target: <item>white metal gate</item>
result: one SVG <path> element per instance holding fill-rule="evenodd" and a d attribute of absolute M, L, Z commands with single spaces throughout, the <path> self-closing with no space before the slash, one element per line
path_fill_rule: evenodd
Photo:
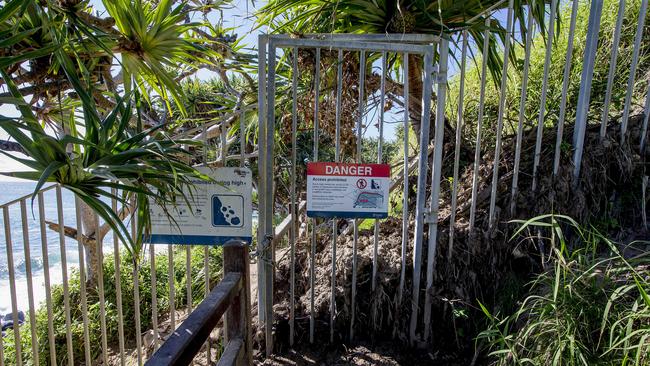
<path fill-rule="evenodd" d="M 356 158 L 349 162 L 362 163 L 361 143 L 364 117 L 368 108 L 365 92 L 366 66 L 373 66 L 372 58 L 380 64 L 381 82 L 379 90 L 377 162 L 382 162 L 385 117 L 384 108 L 389 57 L 401 59 L 404 78 L 403 101 L 404 150 L 408 152 L 409 130 L 409 55 L 420 55 L 423 85 L 421 106 L 419 146 L 417 161 L 417 189 L 414 236 L 409 238 L 408 194 L 409 190 L 409 170 L 415 167 L 415 160 L 409 165 L 408 153 L 405 153 L 401 174 L 392 178 L 405 180 L 402 225 L 401 269 L 399 299 L 404 295 L 407 245 L 413 245 L 413 264 L 412 308 L 409 333 L 412 344 L 417 339 L 418 321 L 423 312 L 423 338 L 427 338 L 431 316 L 431 301 L 427 297 L 423 309 L 420 300 L 423 249 L 427 248 L 426 290 L 432 286 L 436 244 L 438 199 L 440 183 L 445 100 L 447 84 L 448 40 L 431 35 L 398 34 L 373 35 L 329 34 L 296 38 L 286 35 L 263 35 L 259 37 L 259 105 L 260 127 L 259 135 L 260 157 L 259 205 L 260 211 L 258 242 L 259 320 L 264 324 L 267 355 L 273 351 L 273 313 L 275 257 L 274 239 L 285 231 L 274 228 L 275 209 L 274 192 L 274 178 L 277 171 L 274 143 L 276 131 L 276 86 L 278 79 L 277 70 L 290 68 L 291 80 L 286 80 L 285 87 L 290 90 L 292 104 L 290 174 L 291 175 L 289 213 L 283 223 L 288 223 L 289 247 L 291 266 L 290 291 L 290 344 L 294 342 L 295 304 L 295 245 L 297 237 L 297 222 L 302 206 L 298 197 L 305 187 L 297 187 L 296 177 L 297 153 L 296 137 L 299 126 L 304 126 L 297 113 L 298 87 L 298 55 L 301 48 L 315 51 L 314 84 L 313 110 L 313 151 L 310 161 L 318 161 L 323 146 L 318 145 L 323 132 L 319 128 L 320 78 L 321 52 L 337 52 L 335 107 L 335 162 L 341 162 L 341 117 L 342 89 L 345 82 L 342 70 L 344 52 L 359 62 L 358 95 L 359 104 L 356 116 Z M 337 220 L 332 220 L 332 251 L 330 319 L 330 340 L 333 341 L 336 310 L 335 292 L 336 280 L 336 252 L 338 235 Z M 315 219 L 310 219 L 311 251 L 309 264 L 311 304 L 310 308 L 309 339 L 313 344 L 315 323 L 314 304 L 314 260 L 316 240 Z M 353 220 L 353 237 L 350 338 L 355 334 L 355 308 L 357 281 L 357 262 L 358 220 Z M 429 205 L 425 204 L 428 181 L 430 132 L 434 134 L 433 157 L 431 175 L 432 186 Z M 377 249 L 379 238 L 379 222 L 375 220 L 372 284 L 374 290 L 377 274 Z M 430 127 L 433 87 L 436 86 L 435 125 Z M 425 225 L 429 225 L 428 246 L 423 243 Z"/>

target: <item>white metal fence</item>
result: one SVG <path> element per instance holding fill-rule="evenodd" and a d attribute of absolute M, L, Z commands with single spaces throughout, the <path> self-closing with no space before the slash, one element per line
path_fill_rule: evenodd
<path fill-rule="evenodd" d="M 2 294 L 3 333 L 0 339 L 0 366 L 34 364 L 62 365 L 97 364 L 143 364 L 192 310 L 192 306 L 204 298 L 221 277 L 220 254 L 211 246 L 195 247 L 180 245 L 146 245 L 136 260 L 100 220 L 95 228 L 82 230 L 83 213 L 80 201 L 70 192 L 57 185 L 51 185 L 38 191 L 32 202 L 33 185 L 27 183 L 6 183 L 20 186 L 26 194 L 1 205 L 4 249 L 0 263 L 0 287 Z M 256 152 L 246 153 L 248 140 L 237 137 L 245 135 L 245 123 L 239 123 L 239 131 L 233 127 L 245 118 L 246 110 L 242 109 L 228 118 L 205 124 L 195 131 L 186 131 L 184 135 L 205 140 L 207 149 L 198 152 L 199 160 L 212 165 L 245 165 Z M 209 364 L 218 358 L 222 349 L 221 343 L 208 340 L 197 362 Z M 94 266 L 93 278 L 88 281 L 92 264 L 89 253 L 104 265 Z M 114 199 L 109 204 L 116 213 L 126 210 Z M 125 222 L 135 231 L 135 224 L 127 210 Z M 104 267 L 112 271 L 112 279 L 104 275 Z M 232 143 L 237 140 L 241 141 L 238 147 Z M 203 257 L 202 263 L 195 262 Z"/>
<path fill-rule="evenodd" d="M 259 299 L 260 318 L 264 323 L 267 355 L 272 351 L 274 252 L 276 238 L 272 220 L 275 216 L 274 189 L 274 177 L 277 173 L 274 163 L 274 140 L 276 113 L 276 68 L 280 67 L 276 62 L 278 49 L 291 56 L 291 87 L 284 93 L 291 93 L 292 102 L 291 113 L 291 183 L 289 189 L 290 218 L 295 218 L 290 224 L 289 237 L 291 274 L 289 291 L 290 311 L 290 344 L 292 344 L 295 325 L 295 257 L 297 237 L 296 228 L 300 202 L 297 197 L 305 187 L 298 187 L 296 182 L 298 117 L 297 98 L 298 53 L 301 48 L 315 51 L 313 114 L 313 154 L 309 161 L 318 161 L 321 153 L 329 150 L 332 146 L 321 146 L 318 141 L 326 134 L 320 127 L 319 105 L 329 98 L 335 106 L 334 161 L 341 162 L 342 105 L 344 52 L 359 60 L 358 110 L 352 118 L 356 121 L 356 154 L 352 156 L 353 162 L 363 163 L 361 151 L 363 125 L 370 109 L 366 107 L 365 84 L 365 67 L 368 60 L 376 59 L 381 73 L 378 99 L 379 128 L 376 161 L 382 163 L 386 77 L 388 73 L 387 59 L 391 56 L 399 55 L 406 61 L 403 65 L 404 74 L 408 75 L 408 55 L 420 55 L 424 74 L 422 94 L 414 97 L 422 99 L 421 134 L 419 138 L 421 144 L 426 147 L 429 141 L 434 57 L 436 46 L 441 58 L 436 69 L 437 100 L 436 107 L 434 165 L 441 165 L 447 66 L 448 40 L 426 35 L 336 35 L 314 36 L 298 39 L 280 35 L 260 36 L 260 76 L 260 89 L 259 107 L 262 130 L 260 134 L 260 231 L 258 236 L 260 240 Z M 331 241 L 330 341 L 334 340 L 337 306 L 336 302 L 337 272 L 338 220 L 331 220 Z M 314 343 L 316 315 L 314 307 L 315 297 L 315 250 L 319 237 L 316 219 L 311 219 L 311 230 L 309 266 L 310 276 L 309 340 Z M 321 53 L 325 52 L 336 52 L 336 92 L 320 100 Z M 417 198 L 416 215 L 423 219 L 425 210 L 428 150 L 421 149 L 417 161 Z M 424 220 L 416 220 L 414 238 L 413 289 L 419 289 L 423 249 Z M 351 338 L 355 331 L 355 309 L 357 278 L 357 246 L 360 220 L 354 220 L 350 331 Z M 406 263 L 406 246 L 408 242 L 408 210 L 404 209 L 402 225 L 403 239 L 402 244 L 400 293 L 403 292 Z M 379 221 L 375 219 L 372 282 L 372 289 L 376 286 L 378 261 Z M 415 338 L 415 329 L 418 316 L 420 291 L 413 290 L 412 338 Z M 433 221 L 429 225 L 429 249 L 435 244 L 436 225 Z M 409 145 L 408 111 L 405 111 L 404 146 Z M 409 171 L 410 162 L 406 153 L 402 167 L 403 176 Z M 437 206 L 439 190 L 434 190 L 430 201 Z M 440 181 L 440 170 L 433 169 L 432 180 Z M 403 89 L 405 106 L 409 99 L 409 87 Z M 427 282 L 433 279 L 427 270 Z M 427 254 L 430 258 L 435 251 L 430 250 Z M 425 312 L 425 320 L 431 313 Z"/>
<path fill-rule="evenodd" d="M 346 220 L 355 230 L 350 234 L 339 229 L 340 220 L 330 220 L 331 231 L 325 234 L 317 228 L 323 225 L 312 219 L 306 241 L 310 248 L 308 293 L 296 293 L 296 244 L 301 242 L 296 230 L 301 212 L 301 197 L 305 188 L 296 182 L 296 167 L 303 164 L 297 157 L 297 135 L 306 128 L 313 131 L 313 153 L 305 160 L 316 161 L 328 150 L 334 149 L 333 161 L 342 162 L 341 148 L 342 118 L 354 118 L 357 152 L 346 155 L 344 161 L 362 163 L 361 141 L 366 124 L 377 123 L 378 130 L 377 162 L 382 162 L 384 132 L 389 107 L 385 107 L 388 79 L 396 80 L 408 74 L 409 54 L 423 54 L 423 86 L 421 120 L 418 157 L 410 160 L 406 152 L 395 180 L 403 180 L 402 242 L 398 302 L 405 296 L 405 277 L 412 282 L 409 336 L 411 343 L 430 340 L 434 280 L 440 224 L 449 219 L 448 257 L 452 257 L 457 215 L 467 214 L 470 232 L 476 230 L 478 215 L 486 212 L 488 229 L 494 230 L 499 226 L 499 210 L 515 211 L 520 191 L 538 192 L 542 180 L 556 179 L 563 163 L 571 169 L 573 185 L 578 185 L 585 147 L 585 135 L 589 125 L 600 124 L 601 139 L 605 137 L 608 125 L 617 120 L 621 145 L 626 143 L 643 152 L 646 139 L 650 99 L 645 96 L 647 76 L 637 74 L 646 26 L 648 0 L 626 5 L 625 0 L 619 2 L 608 73 L 603 100 L 594 100 L 592 93 L 598 38 L 611 36 L 599 34 L 603 0 L 582 4 L 577 0 L 566 3 L 554 0 L 546 4 L 544 35 L 528 10 L 525 25 L 514 21 L 514 1 L 510 0 L 506 9 L 499 10 L 507 36 L 500 50 L 503 61 L 500 72 L 502 78 L 492 87 L 486 58 L 478 58 L 480 81 L 477 108 L 467 111 L 475 96 L 467 96 L 468 54 L 487 54 L 497 16 L 487 17 L 483 44 L 472 43 L 467 30 L 442 38 L 418 35 L 306 35 L 298 39 L 280 35 L 261 36 L 259 40 L 260 176 L 260 318 L 264 322 L 267 352 L 271 352 L 275 296 L 273 279 L 277 264 L 275 258 L 277 234 L 273 221 L 279 212 L 273 197 L 282 189 L 288 190 L 290 212 L 283 224 L 292 227 L 288 232 L 290 264 L 289 307 L 289 343 L 294 344 L 296 299 L 307 295 L 312 301 L 306 312 L 309 316 L 309 341 L 315 342 L 315 249 L 321 234 L 331 238 L 330 341 L 334 339 L 336 318 L 341 312 L 336 301 L 337 271 L 352 271 L 351 298 L 345 310 L 349 315 L 350 339 L 354 336 L 356 307 L 358 220 Z M 443 217 L 439 207 L 441 190 L 443 143 L 449 141 L 454 145 L 450 208 Z M 543 68 L 538 100 L 532 100 L 529 82 L 531 49 L 544 47 Z M 461 156 L 461 148 L 472 149 L 474 154 L 465 171 L 471 175 L 471 199 L 458 202 Z M 632 25 L 636 28 L 629 69 L 617 64 L 621 28 Z M 409 115 L 409 77 L 402 79 L 404 95 L 392 99 L 403 107 L 403 150 L 409 151 L 409 127 L 414 115 Z M 628 127 L 634 100 L 645 99 L 645 107 L 638 140 L 630 141 Z M 351 268 L 340 268 L 335 258 L 346 234 L 353 237 Z M 563 14 L 562 30 L 568 29 L 566 49 L 560 68 L 551 61 L 557 54 L 557 19 Z M 612 108 L 614 84 L 622 72 L 627 80 L 621 110 Z M 281 130 L 289 147 L 283 154 L 291 154 L 281 166 L 273 144 L 276 130 Z M 544 135 L 553 137 L 552 172 L 542 169 Z M 342 117 L 344 106 L 351 96 L 342 97 L 342 89 L 358 91 L 358 111 Z M 577 15 L 580 5 L 589 12 L 588 25 L 579 31 L 587 37 L 576 44 Z M 324 131 L 319 105 L 333 110 L 335 128 Z M 380 237 L 379 223 L 375 220 L 372 281 L 373 290 L 377 276 L 377 244 Z M 322 56 L 326 51 L 332 62 L 326 77 L 336 82 L 322 86 Z M 377 76 L 381 79 L 376 95 L 365 95 L 367 78 Z M 312 74 L 311 89 L 298 91 L 297 75 Z M 284 169 L 290 171 L 291 185 L 280 189 L 276 176 Z M 496 115 L 487 116 L 486 104 L 491 92 L 497 96 Z M 414 224 L 409 225 L 409 193 L 416 190 Z M 506 141 L 508 152 L 514 155 L 507 173 L 501 172 Z M 480 171 L 486 156 L 493 161 L 486 183 Z M 455 136 L 445 136 L 445 115 L 455 122 Z M 549 91 L 550 78 L 562 74 L 561 90 Z M 516 73 L 509 57 L 515 46 L 522 66 Z M 518 103 L 507 104 L 509 85 L 516 85 Z M 299 65 L 299 58 L 308 58 L 302 50 L 309 50 L 315 59 L 312 66 Z M 310 95 L 314 117 L 305 115 L 304 95 Z M 342 70 L 352 65 L 358 70 L 355 78 L 346 79 Z M 275 125 L 285 114 L 291 117 L 290 128 Z M 448 79 L 448 63 L 452 56 L 459 61 Z M 570 84 L 573 70 L 580 71 L 580 85 Z M 275 97 L 293 99 L 282 111 Z M 487 210 L 479 212 L 478 206 L 483 199 L 490 199 Z M 522 166 L 525 154 L 531 154 L 532 166 Z M 570 99 L 570 87 L 579 88 L 576 100 Z M 386 60 L 402 61 L 398 72 Z M 528 30 L 524 39 L 515 30 L 518 26 Z M 565 126 L 571 126 L 573 139 L 565 135 Z M 447 94 L 452 83 L 456 94 L 451 99 Z M 631 9 L 635 11 L 633 19 L 623 21 Z M 417 181 L 408 180 L 406 171 L 417 177 Z M 319 141 L 329 138 L 329 146 L 319 145 Z M 409 264 L 406 255 L 411 249 L 414 253 Z M 534 142 L 523 138 L 529 133 L 534 135 Z M 290 78 L 277 76 L 288 69 Z M 413 269 L 410 279 L 405 270 L 409 265 Z M 573 158 L 562 158 L 568 148 Z M 517 123 L 507 127 L 513 114 Z M 506 193 L 497 189 L 507 184 Z M 426 268 L 421 267 L 426 252 Z M 433 89 L 436 100 L 431 107 Z M 426 227 L 428 242 L 424 243 Z"/>
<path fill-rule="evenodd" d="M 276 69 L 282 66 L 298 70 L 298 50 L 309 49 L 315 53 L 314 85 L 321 85 L 321 54 L 336 52 L 335 93 L 322 97 L 319 87 L 314 88 L 311 162 L 329 147 L 318 144 L 327 134 L 319 123 L 319 103 L 332 102 L 336 111 L 332 140 L 335 161 L 341 160 L 341 122 L 343 109 L 344 76 L 343 59 L 353 53 L 359 61 L 357 84 L 358 110 L 354 113 L 355 162 L 361 162 L 361 132 L 370 119 L 379 121 L 376 161 L 382 162 L 384 131 L 389 113 L 400 118 L 404 129 L 402 144 L 404 151 L 410 150 L 409 126 L 413 118 L 406 107 L 400 115 L 383 109 L 391 72 L 387 60 L 402 58 L 402 75 L 408 75 L 410 54 L 422 54 L 423 86 L 422 95 L 409 95 L 408 77 L 403 80 L 401 103 L 407 107 L 412 98 L 422 99 L 418 156 L 404 156 L 394 180 L 404 180 L 401 235 L 399 299 L 408 297 L 407 279 L 411 278 L 411 308 L 409 334 L 412 343 L 430 336 L 432 297 L 419 295 L 430 293 L 434 283 L 440 215 L 439 204 L 443 168 L 442 163 L 445 116 L 455 116 L 454 161 L 451 191 L 448 255 L 452 255 L 456 219 L 463 207 L 468 206 L 470 231 L 476 226 L 480 182 L 479 169 L 483 156 L 490 153 L 494 161 L 489 185 L 488 225 L 497 225 L 498 185 L 503 178 L 510 180 L 509 209 L 514 211 L 519 191 L 536 189 L 540 181 L 541 150 L 544 134 L 555 134 L 553 175 L 560 170 L 565 125 L 574 127 L 571 142 L 573 174 L 577 183 L 584 151 L 584 139 L 589 123 L 598 123 L 603 137 L 615 111 L 610 108 L 617 73 L 618 47 L 612 47 L 604 101 L 592 101 L 591 94 L 603 1 L 592 1 L 584 52 L 576 55 L 574 39 L 579 2 L 572 0 L 565 62 L 560 69 L 552 69 L 552 43 L 546 43 L 541 93 L 535 118 L 524 113 L 530 104 L 528 79 L 531 53 L 537 25 L 528 17 L 523 63 L 518 106 L 506 105 L 510 65 L 508 57 L 503 58 L 495 124 L 490 126 L 485 108 L 490 80 L 485 57 L 481 60 L 479 99 L 475 126 L 467 128 L 469 119 L 465 85 L 468 54 L 488 47 L 489 26 L 485 31 L 485 44 L 471 44 L 467 31 L 444 38 L 422 35 L 342 35 L 308 36 L 298 39 L 285 36 L 261 36 L 259 46 L 260 183 L 259 316 L 265 327 L 267 353 L 272 351 L 275 254 L 274 241 L 288 234 L 291 266 L 295 268 L 295 245 L 300 235 L 297 224 L 304 208 L 298 179 L 297 130 L 304 125 L 297 112 L 298 84 L 295 71 L 285 90 L 292 99 L 290 145 L 289 215 L 278 225 L 274 225 L 277 218 L 274 149 L 276 113 Z M 112 254 L 115 277 L 111 289 L 100 265 L 95 286 L 87 289 L 88 259 L 80 229 L 75 240 L 65 227 L 81 228 L 79 203 L 65 198 L 65 191 L 54 185 L 39 191 L 32 205 L 30 194 L 2 205 L 6 263 L 0 285 L 9 290 L 5 302 L 11 323 L 0 340 L 0 365 L 26 364 L 25 355 L 35 364 L 90 364 L 97 359 L 123 364 L 132 356 L 141 365 L 150 348 L 154 350 L 169 331 L 159 332 L 164 322 L 172 331 L 179 322 L 180 309 L 191 311 L 193 299 L 202 298 L 212 285 L 206 246 L 202 273 L 192 276 L 192 248 L 175 246 L 150 246 L 132 271 L 133 288 L 124 288 L 121 275 L 125 266 L 119 241 L 109 236 L 94 243 L 100 258 Z M 646 99 L 640 141 L 629 141 L 626 134 L 639 82 L 646 82 L 645 75 L 637 75 L 647 15 L 648 0 L 640 0 L 619 128 L 621 141 L 645 148 L 650 100 Z M 226 160 L 238 160 L 241 166 L 258 155 L 257 151 L 246 152 L 245 138 L 237 150 L 222 128 L 229 127 L 215 122 L 185 133 L 218 143 L 216 158 L 204 151 L 203 162 L 214 159 L 219 165 Z M 330 340 L 334 337 L 337 310 L 336 291 L 337 271 L 348 270 L 337 266 L 336 252 L 342 233 L 334 220 L 331 224 L 331 260 Z M 472 181 L 470 202 L 457 201 L 461 144 L 469 140 L 475 156 L 470 164 Z M 309 289 L 309 340 L 314 343 L 316 315 L 314 310 L 315 252 L 318 221 L 310 221 Z M 352 220 L 353 251 L 349 335 L 354 337 L 359 220 Z M 521 186 L 524 134 L 532 129 L 535 134 L 531 186 Z M 582 66 L 574 119 L 568 116 L 570 77 L 577 59 Z M 505 136 L 514 138 L 514 164 L 511 178 L 499 171 Z M 461 60 L 454 76 L 459 84 L 455 99 L 447 98 L 449 54 Z M 292 269 L 290 281 L 290 343 L 295 342 L 296 272 Z M 546 87 L 551 74 L 562 73 L 563 81 L 558 104 L 552 103 Z M 177 250 L 185 250 L 184 288 L 176 288 L 178 277 L 174 272 Z M 372 288 L 377 285 L 379 222 L 374 222 Z M 368 64 L 378 71 L 380 84 L 375 95 L 365 95 L 368 72 Z M 625 0 L 620 0 L 612 43 L 617 46 L 624 23 Z M 142 326 L 141 304 L 146 292 L 151 308 L 151 333 Z M 514 35 L 513 4 L 511 0 L 506 11 L 506 32 Z M 166 278 L 169 296 L 165 309 L 157 292 Z M 553 24 L 558 14 L 558 0 L 548 5 L 548 23 Z M 503 123 L 509 112 L 517 115 L 516 128 L 507 130 Z M 71 297 L 71 278 L 78 278 L 79 297 Z M 64 309 L 54 307 L 53 298 L 60 290 Z M 507 56 L 515 36 L 506 38 L 502 52 Z M 134 329 L 125 329 L 126 312 L 133 315 Z M 409 212 L 410 191 L 415 190 L 415 213 Z M 140 275 L 146 268 L 150 272 L 149 283 L 140 283 Z M 59 312 L 63 312 L 63 331 L 54 323 Z M 156 263 L 167 262 L 168 273 L 158 272 Z M 547 26 L 546 39 L 554 39 L 556 28 Z M 123 305 L 127 294 L 134 299 L 130 310 Z M 592 119 L 594 102 L 599 105 L 598 121 Z M 204 292 L 198 295 L 193 285 L 202 281 Z M 486 144 L 486 128 L 493 128 L 494 135 Z M 288 63 L 277 63 L 281 55 L 292 55 Z M 115 304 L 106 300 L 107 291 L 115 294 Z M 98 306 L 99 321 L 88 318 Z M 184 292 L 184 303 L 175 303 L 179 292 Z M 106 320 L 106 313 L 115 314 L 116 322 Z M 91 343 L 98 332 L 101 346 Z M 216 347 L 207 346 L 209 355 L 214 355 Z M 57 224 L 55 231 L 48 227 L 48 221 Z M 24 326 L 18 313 L 25 313 Z M 133 332 L 135 341 L 124 335 Z M 382 107 L 370 107 L 369 100 Z M 459 40 L 451 48 L 449 40 Z M 415 182 L 405 178 L 417 175 Z M 48 315 L 40 318 L 38 309 Z M 470 129 L 472 138 L 463 136 Z M 406 258 L 411 249 L 414 257 Z"/>

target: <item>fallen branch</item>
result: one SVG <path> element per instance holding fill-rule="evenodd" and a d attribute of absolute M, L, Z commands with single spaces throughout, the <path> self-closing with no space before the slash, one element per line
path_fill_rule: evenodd
<path fill-rule="evenodd" d="M 95 239 L 82 234 L 78 237 L 79 234 L 77 229 L 72 227 L 66 226 L 64 224 L 64 234 L 65 236 L 74 240 L 80 240 L 84 246 L 96 243 Z M 50 221 L 46 221 L 47 227 L 56 232 L 60 232 L 60 225 L 56 223 Z"/>

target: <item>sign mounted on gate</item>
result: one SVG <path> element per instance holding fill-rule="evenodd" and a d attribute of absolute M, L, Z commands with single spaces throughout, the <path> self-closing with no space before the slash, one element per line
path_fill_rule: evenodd
<path fill-rule="evenodd" d="M 182 197 L 177 197 L 177 207 L 168 208 L 172 218 L 168 217 L 161 206 L 151 203 L 151 234 L 149 238 L 145 238 L 145 242 L 157 244 L 221 245 L 233 239 L 246 241 L 251 244 L 252 238 L 252 174 L 249 169 L 224 167 L 214 169 L 205 167 L 197 169 L 210 177 L 215 181 L 193 180 L 194 185 L 191 193 L 187 187 L 185 193 L 190 203 L 189 207 Z"/>
<path fill-rule="evenodd" d="M 312 217 L 371 218 L 386 218 L 388 214 L 388 204 L 390 180 L 390 164 L 352 164 L 323 162 L 307 163 L 307 216 Z"/>

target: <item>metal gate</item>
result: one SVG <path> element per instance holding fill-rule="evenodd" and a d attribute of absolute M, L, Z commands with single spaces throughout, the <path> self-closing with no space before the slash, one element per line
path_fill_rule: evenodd
<path fill-rule="evenodd" d="M 378 113 L 377 162 L 382 162 L 383 154 L 387 76 L 397 75 L 396 70 L 402 71 L 404 85 L 401 100 L 404 106 L 403 116 L 397 115 L 404 128 L 404 156 L 401 172 L 392 176 L 394 187 L 399 179 L 404 181 L 402 221 L 401 268 L 398 302 L 405 294 L 406 259 L 407 246 L 413 245 L 413 284 L 411 289 L 412 303 L 409 334 L 411 344 L 419 338 L 415 331 L 422 331 L 422 338 L 427 338 L 431 316 L 431 299 L 427 297 L 422 308 L 420 292 L 432 286 L 437 232 L 437 216 L 440 186 L 449 41 L 445 39 L 430 35 L 397 34 L 377 35 L 330 34 L 326 35 L 310 35 L 299 38 L 283 35 L 263 35 L 259 37 L 259 135 L 260 157 L 258 257 L 258 304 L 260 324 L 264 324 L 267 355 L 273 351 L 275 245 L 278 235 L 288 234 L 290 264 L 289 295 L 290 299 L 289 320 L 289 342 L 293 344 L 295 331 L 296 281 L 295 270 L 298 233 L 298 220 L 304 207 L 300 197 L 305 188 L 297 182 L 297 165 L 303 162 L 298 161 L 297 140 L 298 130 L 313 129 L 312 153 L 308 160 L 317 162 L 324 147 L 319 144 L 321 137 L 328 135 L 319 127 L 319 104 L 335 105 L 334 130 L 334 162 L 342 162 L 342 89 L 351 83 L 343 77 L 344 56 L 358 63 L 358 109 L 353 117 L 356 148 L 354 158 L 348 156 L 347 162 L 370 163 L 362 159 L 362 134 L 371 110 Z M 276 95 L 279 89 L 283 91 L 284 105 L 290 105 L 291 131 L 282 130 L 279 134 L 290 148 L 290 157 L 283 156 L 290 180 L 287 216 L 279 227 L 274 227 L 274 222 L 282 216 L 277 212 L 275 176 L 280 169 L 274 147 L 277 132 L 276 123 L 279 118 L 289 121 L 277 111 Z M 421 63 L 422 94 L 414 96 L 421 99 L 419 149 L 414 159 L 409 159 L 409 96 L 409 55 L 420 55 L 415 59 Z M 310 100 L 313 116 L 311 123 L 300 117 L 298 109 L 299 59 L 303 49 L 315 58 L 312 81 L 313 95 Z M 316 218 L 309 221 L 311 252 L 309 258 L 309 339 L 313 344 L 315 328 L 314 297 L 314 260 L 317 239 Z M 334 339 L 336 308 L 335 293 L 337 268 L 336 254 L 339 231 L 336 219 L 331 221 L 331 257 L 330 341 Z M 355 307 L 357 284 L 357 244 L 359 236 L 359 220 L 352 220 L 353 232 L 351 300 L 350 339 L 355 335 Z M 375 220 L 374 227 L 372 274 L 372 289 L 376 287 L 379 237 L 379 220 Z M 417 190 L 414 235 L 409 237 L 409 216 L 408 197 L 411 187 Z M 367 67 L 380 69 L 380 89 L 372 95 L 366 95 L 366 76 L 374 75 Z M 336 57 L 336 69 L 321 70 L 321 57 L 325 52 L 331 58 Z M 326 95 L 321 95 L 322 78 L 336 78 L 335 87 Z M 424 248 L 427 248 L 426 286 L 421 288 L 422 259 Z M 435 98 L 435 126 L 430 126 L 433 87 L 437 88 Z M 429 203 L 425 203 L 428 182 L 433 182 Z M 409 172 L 417 176 L 417 181 L 409 187 Z M 389 67 L 388 60 L 401 60 L 401 65 Z M 428 226 L 428 246 L 423 243 L 425 226 Z M 378 101 L 379 108 L 368 106 L 371 98 Z M 430 181 L 428 154 L 433 155 Z M 432 139 L 429 133 L 433 133 L 433 152 L 428 148 Z"/>

